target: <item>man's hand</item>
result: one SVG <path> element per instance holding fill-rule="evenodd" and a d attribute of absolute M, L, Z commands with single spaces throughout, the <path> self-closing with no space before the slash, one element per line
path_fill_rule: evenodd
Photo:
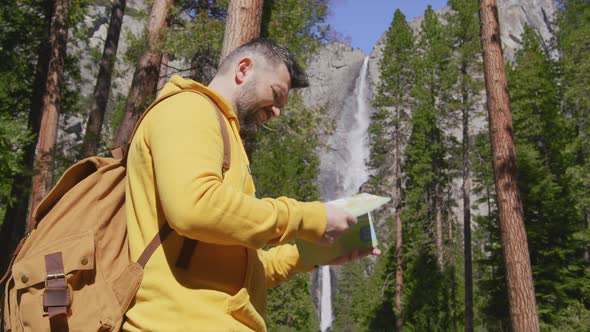
<path fill-rule="evenodd" d="M 342 234 L 349 230 L 351 226 L 357 223 L 357 218 L 354 216 L 340 209 L 327 204 L 325 204 L 326 213 L 327 219 L 327 223 L 325 231 L 322 237 L 319 242 L 322 244 L 329 245 L 333 244 L 338 238 Z"/>

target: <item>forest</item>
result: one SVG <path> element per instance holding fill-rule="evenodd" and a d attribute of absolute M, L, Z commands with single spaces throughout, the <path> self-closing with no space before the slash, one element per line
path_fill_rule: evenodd
<path fill-rule="evenodd" d="M 378 233 L 382 257 L 362 260 L 337 268 L 331 331 L 590 331 L 590 0 L 555 0 L 556 14 L 550 18 L 551 38 L 547 41 L 532 27 L 526 26 L 514 58 L 492 69 L 493 59 L 488 36 L 484 7 L 496 0 L 448 0 L 448 11 L 436 12 L 428 6 L 418 29 L 412 28 L 403 13 L 392 5 L 390 25 L 383 40 L 383 56 L 379 62 L 379 83 L 370 102 L 375 109 L 369 129 L 369 179 L 361 190 L 393 198 L 390 203 L 375 213 L 381 226 Z M 127 141 L 135 123 L 172 73 L 207 84 L 213 77 L 221 58 L 240 44 L 257 36 L 270 38 L 292 50 L 301 64 L 308 65 L 323 46 L 347 41 L 327 24 L 331 0 L 148 0 L 141 6 L 130 0 L 3 0 L 0 9 L 0 254 L 0 272 L 4 273 L 17 243 L 25 235 L 31 212 L 69 165 L 90 155 L 108 155 L 110 147 Z M 329 105 L 307 107 L 300 92 L 293 92 L 281 117 L 244 144 L 252 162 L 258 197 L 286 196 L 305 201 L 322 200 L 318 179 L 321 154 L 326 152 L 325 138 L 335 127 L 326 110 Z M 310 274 L 299 274 L 288 282 L 268 290 L 268 331 L 319 331 L 319 315 Z M 99 5 L 109 9 L 106 37 L 98 43 L 90 39 L 92 9 Z M 67 140 L 69 119 L 83 119 L 82 135 L 73 141 Z M 133 19 L 143 25 L 136 31 L 122 29 L 124 19 Z M 93 91 L 85 95 L 79 86 L 92 74 Z M 122 83 L 128 86 L 127 94 L 114 93 Z M 473 131 L 474 122 L 483 123 L 485 130 Z M 127 46 L 123 53 L 117 48 L 122 39 Z"/>

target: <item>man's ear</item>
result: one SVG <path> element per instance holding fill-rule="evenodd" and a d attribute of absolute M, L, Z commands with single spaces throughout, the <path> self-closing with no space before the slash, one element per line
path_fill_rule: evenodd
<path fill-rule="evenodd" d="M 243 83 L 247 75 L 250 75 L 252 71 L 253 67 L 253 63 L 251 58 L 249 57 L 245 57 L 241 58 L 237 65 L 235 69 L 235 81 L 238 85 Z"/>

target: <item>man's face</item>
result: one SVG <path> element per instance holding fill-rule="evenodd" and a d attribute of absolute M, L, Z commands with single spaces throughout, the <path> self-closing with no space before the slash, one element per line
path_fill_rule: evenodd
<path fill-rule="evenodd" d="M 256 134 L 259 128 L 267 121 L 273 117 L 278 117 L 282 108 L 286 104 L 289 90 L 290 78 L 286 65 L 282 64 L 275 65 L 259 58 L 258 61 L 254 61 L 252 70 L 241 85 L 238 91 L 238 97 L 236 101 L 236 106 L 240 124 L 240 133 L 243 139 L 253 138 Z"/>

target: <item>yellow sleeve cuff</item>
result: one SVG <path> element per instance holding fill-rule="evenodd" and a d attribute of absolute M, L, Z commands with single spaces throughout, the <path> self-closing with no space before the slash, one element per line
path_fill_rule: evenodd
<path fill-rule="evenodd" d="M 311 242 L 315 242 L 319 241 L 325 232 L 327 220 L 325 206 L 320 202 L 307 202 L 303 204 L 303 219 L 298 230 L 297 237 Z"/>

